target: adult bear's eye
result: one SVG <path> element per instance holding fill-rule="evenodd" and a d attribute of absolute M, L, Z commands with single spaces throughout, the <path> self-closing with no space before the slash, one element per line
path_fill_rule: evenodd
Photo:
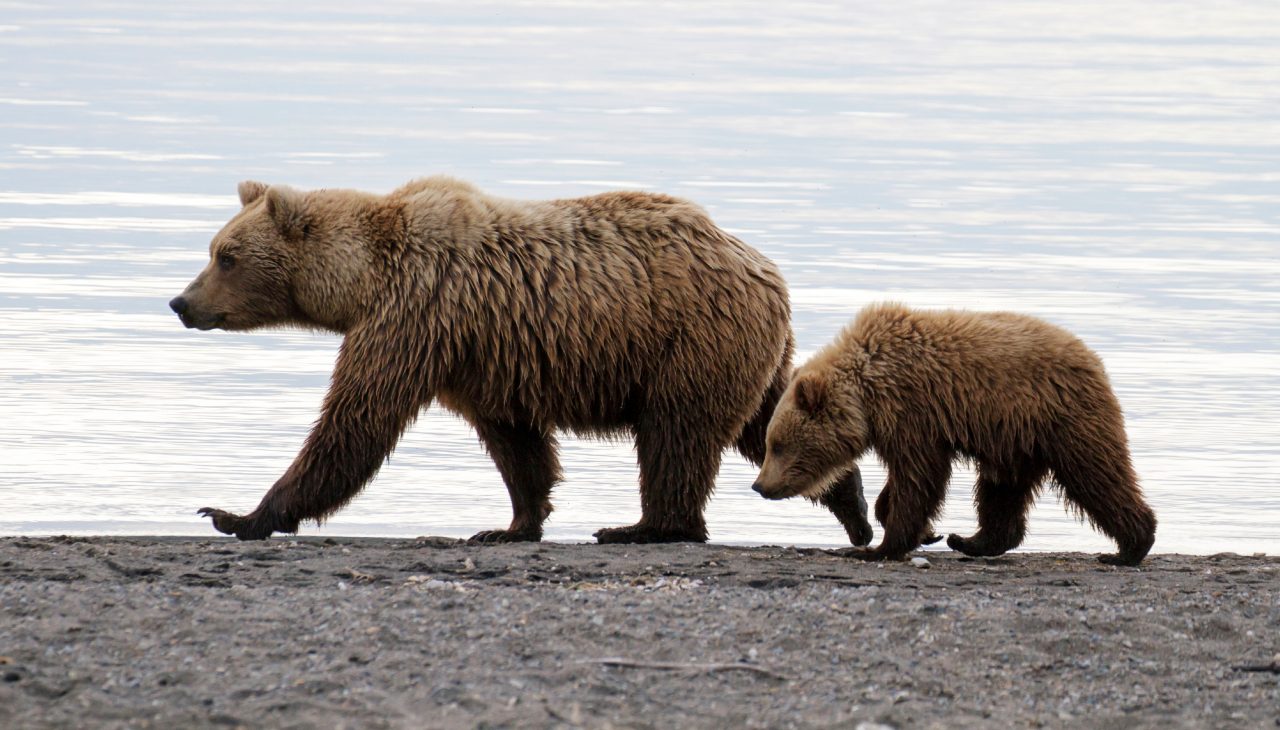
<path fill-rule="evenodd" d="M 219 267 L 224 271 L 230 270 L 235 264 L 235 258 L 231 255 L 227 253 L 222 253 L 218 255 L 217 259 Z"/>

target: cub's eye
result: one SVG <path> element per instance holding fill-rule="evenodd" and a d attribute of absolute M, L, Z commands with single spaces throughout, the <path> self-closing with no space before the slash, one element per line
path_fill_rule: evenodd
<path fill-rule="evenodd" d="M 220 270 L 227 271 L 233 268 L 235 264 L 235 259 L 231 254 L 225 253 L 218 254 L 217 260 Z"/>

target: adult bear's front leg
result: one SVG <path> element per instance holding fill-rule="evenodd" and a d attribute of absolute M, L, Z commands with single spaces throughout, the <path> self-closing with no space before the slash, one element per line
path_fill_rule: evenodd
<path fill-rule="evenodd" d="M 352 330 L 342 344 L 320 418 L 290 468 L 271 488 L 254 511 L 243 516 L 214 508 L 202 508 L 199 514 L 212 518 L 215 529 L 243 540 L 264 539 L 274 532 L 295 532 L 303 519 L 321 520 L 349 502 L 377 472 L 404 430 L 430 398 L 425 359 L 419 352 L 389 353 L 378 340 L 378 331 L 387 331 L 385 325 Z"/>
<path fill-rule="evenodd" d="M 640 469 L 640 485 L 642 514 L 640 522 L 630 526 L 600 529 L 594 535 L 600 543 L 644 543 L 705 542 L 708 537 L 703 512 L 712 490 L 723 446 L 708 439 L 696 425 L 672 421 L 662 422 L 657 419 L 646 419 L 637 428 L 637 447 Z"/>
<path fill-rule="evenodd" d="M 555 437 L 529 424 L 518 424 L 476 419 L 473 425 L 500 472 L 507 487 L 513 508 L 513 519 L 508 529 L 484 531 L 470 537 L 470 543 L 534 542 L 541 540 L 543 523 L 552 510 L 550 499 L 551 490 L 561 477 Z"/>
<path fill-rule="evenodd" d="M 218 509 L 205 507 L 197 511 L 199 515 L 212 518 L 213 526 L 221 533 L 233 535 L 242 540 L 258 540 L 267 539 L 274 531 L 289 532 L 295 532 L 298 526 L 294 525 L 292 529 L 288 529 L 275 522 L 270 521 L 257 511 L 249 515 L 241 516 Z"/>

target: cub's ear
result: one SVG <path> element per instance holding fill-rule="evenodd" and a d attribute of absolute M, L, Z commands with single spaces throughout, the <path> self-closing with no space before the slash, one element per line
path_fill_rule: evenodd
<path fill-rule="evenodd" d="M 243 208 L 261 197 L 268 188 L 266 184 L 260 182 L 244 180 L 238 184 L 238 190 L 239 198 Z"/>
<path fill-rule="evenodd" d="M 801 411 L 811 414 L 816 414 L 824 408 L 827 397 L 827 386 L 826 381 L 810 375 L 806 375 L 798 379 L 794 384 L 796 405 Z"/>
<path fill-rule="evenodd" d="M 309 222 L 305 207 L 305 199 L 302 193 L 286 186 L 271 186 L 265 191 L 267 212 L 285 239 L 302 240 L 309 231 Z"/>

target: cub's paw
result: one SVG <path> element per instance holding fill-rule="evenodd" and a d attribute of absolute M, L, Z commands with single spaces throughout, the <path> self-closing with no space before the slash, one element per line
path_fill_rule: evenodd
<path fill-rule="evenodd" d="M 707 536 L 705 530 L 700 531 L 691 529 L 660 529 L 640 524 L 630 526 L 613 528 L 603 528 L 595 532 L 593 536 L 597 538 L 598 544 L 629 544 L 652 543 L 698 542 L 707 542 Z"/>
<path fill-rule="evenodd" d="M 541 531 L 519 530 L 509 530 L 489 530 L 480 532 L 470 537 L 467 542 L 473 544 L 490 544 L 524 542 L 539 542 L 541 538 Z"/>
<path fill-rule="evenodd" d="M 241 540 L 263 540 L 270 536 L 273 530 L 257 520 L 213 508 L 203 508 L 198 510 L 198 514 L 205 517 L 210 517 L 216 530 L 225 534 L 234 535 Z"/>
<path fill-rule="evenodd" d="M 845 550 L 840 553 L 842 556 L 869 562 L 894 561 L 901 561 L 905 559 L 906 555 L 892 555 L 882 552 L 880 548 L 855 548 Z"/>
<path fill-rule="evenodd" d="M 931 532 L 922 538 L 921 543 L 924 545 L 932 545 L 942 540 L 942 536 Z"/>

